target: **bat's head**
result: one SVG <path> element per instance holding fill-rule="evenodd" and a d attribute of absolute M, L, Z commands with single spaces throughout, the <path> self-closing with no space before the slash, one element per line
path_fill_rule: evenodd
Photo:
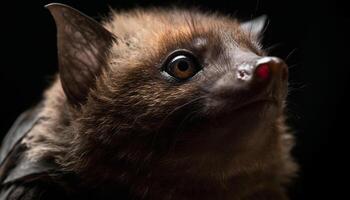
<path fill-rule="evenodd" d="M 80 137 L 92 141 L 96 146 L 84 150 L 92 153 L 100 148 L 112 151 L 109 158 L 138 166 L 151 163 L 154 170 L 175 170 L 193 175 L 197 174 L 213 176 L 228 176 L 252 163 L 259 165 L 269 164 L 260 161 L 273 156 L 278 140 L 287 88 L 287 66 L 281 59 L 267 56 L 258 43 L 266 21 L 265 17 L 242 23 L 234 19 L 213 14 L 204 14 L 198 11 L 160 10 L 140 11 L 114 15 L 103 26 L 88 17 L 69 7 L 57 4 L 47 6 L 56 20 L 58 32 L 58 44 L 60 80 L 68 102 L 73 111 L 75 130 Z"/>

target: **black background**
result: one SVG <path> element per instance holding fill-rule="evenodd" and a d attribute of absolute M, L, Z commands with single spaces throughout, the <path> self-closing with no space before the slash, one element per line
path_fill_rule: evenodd
<path fill-rule="evenodd" d="M 271 55 L 278 56 L 286 60 L 290 67 L 290 74 L 291 92 L 289 98 L 289 123 L 295 132 L 297 143 L 293 153 L 301 165 L 300 175 L 291 191 L 292 199 L 341 199 L 341 191 L 346 191 L 347 181 L 345 164 L 348 160 L 346 136 L 349 132 L 347 115 L 349 111 L 347 105 L 349 98 L 345 95 L 349 90 L 349 47 L 347 26 L 350 26 L 350 17 L 346 12 L 348 8 L 345 3 L 333 1 L 285 1 L 239 0 L 225 1 L 216 0 L 212 1 L 178 1 L 176 5 L 188 6 L 192 5 L 207 10 L 216 10 L 229 14 L 234 14 L 242 20 L 263 14 L 268 14 L 270 21 L 263 43 L 266 47 L 274 45 Z M 56 44 L 56 32 L 54 22 L 49 13 L 43 6 L 51 1 L 30 1 L 19 3 L 2 3 L 0 7 L 1 11 L 1 84 L 1 119 L 0 136 L 3 136 L 20 113 L 40 100 L 42 92 L 48 85 L 57 69 Z M 169 1 L 107 1 L 103 0 L 95 1 L 58 1 L 68 4 L 97 19 L 107 14 L 109 6 L 117 8 L 131 8 L 135 6 L 143 7 L 155 5 L 167 6 L 173 3 Z"/>

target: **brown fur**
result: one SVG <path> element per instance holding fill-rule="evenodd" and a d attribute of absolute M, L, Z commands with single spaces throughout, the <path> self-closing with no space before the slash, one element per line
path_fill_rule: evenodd
<path fill-rule="evenodd" d="M 260 116 L 235 112 L 225 113 L 225 109 L 213 108 L 211 102 L 200 99 L 192 104 L 187 103 L 203 95 L 196 84 L 186 83 L 179 87 L 163 80 L 159 72 L 162 61 L 170 52 L 178 48 L 190 49 L 198 55 L 205 57 L 210 61 L 219 60 L 207 73 L 205 77 L 215 77 L 226 70 L 219 67 L 226 65 L 230 58 L 224 53 L 231 48 L 237 48 L 231 43 L 238 44 L 239 49 L 259 55 L 265 55 L 257 40 L 241 30 L 236 20 L 215 14 L 204 14 L 198 11 L 162 10 L 153 9 L 118 13 L 112 12 L 111 17 L 103 25 L 123 42 L 113 44 L 109 58 L 109 69 L 104 71 L 96 80 L 96 86 L 91 89 L 86 103 L 79 109 L 70 106 L 67 102 L 58 77 L 45 95 L 43 115 L 46 120 L 35 128 L 34 135 L 29 135 L 24 142 L 30 149 L 27 156 L 31 159 L 50 158 L 60 165 L 62 170 L 75 173 L 82 178 L 82 185 L 88 185 L 95 188 L 105 188 L 104 193 L 118 184 L 127 187 L 132 198 L 140 199 L 286 199 L 284 186 L 295 173 L 296 166 L 290 157 L 290 150 L 294 142 L 284 123 L 283 105 L 285 96 L 279 96 L 279 107 L 274 111 L 267 109 Z M 255 126 L 253 120 L 265 122 Z M 204 39 L 206 43 L 196 42 Z"/>

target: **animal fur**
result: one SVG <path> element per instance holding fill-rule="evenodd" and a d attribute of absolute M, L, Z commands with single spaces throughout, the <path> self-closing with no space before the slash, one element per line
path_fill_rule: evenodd
<path fill-rule="evenodd" d="M 235 53 L 237 49 L 260 56 L 268 55 L 260 46 L 258 38 L 242 30 L 238 21 L 232 18 L 213 13 L 205 13 L 195 10 L 160 9 L 138 10 L 120 12 L 112 11 L 109 18 L 103 21 L 103 26 L 119 38 L 109 50 L 107 63 L 108 67 L 99 74 L 89 91 L 86 101 L 80 107 L 72 106 L 67 100 L 66 95 L 62 88 L 59 75 L 44 96 L 44 108 L 41 114 L 45 118 L 23 142 L 29 149 L 26 155 L 31 160 L 45 159 L 54 161 L 63 172 L 75 174 L 79 179 L 79 186 L 104 194 L 111 194 L 119 187 L 124 188 L 131 199 L 265 199 L 287 199 L 285 187 L 298 168 L 289 155 L 294 142 L 285 123 L 285 89 L 278 88 L 278 107 L 272 111 L 268 107 L 258 114 L 253 111 L 241 112 L 228 109 L 233 104 L 222 104 L 216 107 L 215 100 L 205 97 L 200 84 L 188 82 L 180 86 L 163 80 L 159 71 L 160 65 L 169 52 L 179 48 L 192 49 L 207 62 L 204 83 L 212 86 L 222 76 L 230 74 L 228 66 L 236 64 Z M 217 85 L 221 89 L 211 90 L 211 95 L 220 95 L 228 90 L 225 86 Z"/>

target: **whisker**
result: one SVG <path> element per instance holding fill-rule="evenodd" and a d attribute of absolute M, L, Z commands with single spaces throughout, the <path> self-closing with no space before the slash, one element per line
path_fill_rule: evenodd
<path fill-rule="evenodd" d="M 176 131 L 176 135 L 178 132 L 179 134 L 185 124 L 185 122 L 191 121 L 191 117 L 193 117 L 197 112 L 198 114 L 198 110 L 194 110 L 190 112 L 183 118 L 183 119 L 179 124 L 177 127 Z"/>
<path fill-rule="evenodd" d="M 294 64 L 289 66 L 288 67 L 289 70 L 293 69 L 293 70 L 297 67 L 301 65 L 298 64 Z"/>
<path fill-rule="evenodd" d="M 255 11 L 254 9 L 254 14 L 255 16 L 259 8 L 259 5 L 260 1 L 258 0 L 256 2 Z"/>
<path fill-rule="evenodd" d="M 161 121 L 160 126 L 159 126 L 157 131 L 156 132 L 153 136 L 152 141 L 152 143 L 153 145 L 158 135 L 160 130 L 165 123 L 169 118 L 171 116 L 176 112 L 180 110 L 186 106 L 191 104 L 202 99 L 206 97 L 205 95 L 203 96 L 201 96 L 191 100 L 175 108 L 169 113 L 165 116 L 165 118 Z"/>
<path fill-rule="evenodd" d="M 281 47 L 283 44 L 284 43 L 277 43 L 275 44 L 274 44 L 268 47 L 264 48 L 265 51 L 270 52 L 276 49 L 277 48 Z"/>
<path fill-rule="evenodd" d="M 169 118 L 172 114 L 188 105 L 197 101 L 206 97 L 207 96 L 201 96 L 199 97 L 198 97 L 187 102 L 179 106 L 174 109 L 162 120 L 162 125 L 165 121 L 165 119 L 166 121 L 168 117 Z M 162 126 L 161 124 L 160 129 Z"/>
<path fill-rule="evenodd" d="M 303 83 L 291 83 L 293 84 L 289 84 L 288 89 L 289 94 L 296 92 L 299 92 L 304 90 L 307 86 L 307 84 Z"/>
<path fill-rule="evenodd" d="M 294 48 L 286 57 L 284 60 L 287 61 L 288 61 L 288 60 L 297 50 L 297 48 Z"/>
<path fill-rule="evenodd" d="M 266 23 L 261 33 L 261 36 L 265 35 L 265 34 L 268 29 L 270 25 L 270 21 L 267 17 Z"/>
<path fill-rule="evenodd" d="M 186 121 L 190 121 L 193 116 L 197 113 L 198 113 L 198 110 L 195 110 L 187 114 L 184 118 L 180 123 L 180 124 L 177 128 L 174 135 L 176 136 L 180 134 L 182 129 L 185 124 Z M 174 142 L 171 143 L 173 144 L 169 147 L 168 152 L 169 154 L 175 146 L 176 142 L 177 142 L 176 138 L 174 138 Z"/>

